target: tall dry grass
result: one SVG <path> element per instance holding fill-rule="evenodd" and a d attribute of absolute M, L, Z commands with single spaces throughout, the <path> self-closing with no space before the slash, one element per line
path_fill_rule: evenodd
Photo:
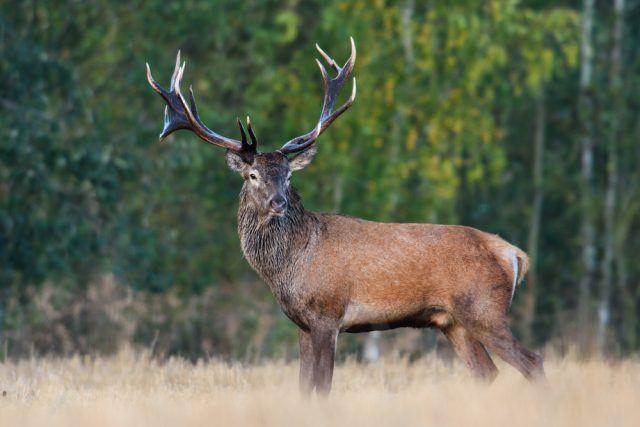
<path fill-rule="evenodd" d="M 512 368 L 500 364 L 501 374 L 490 387 L 472 381 L 464 368 L 457 364 L 452 366 L 434 357 L 410 363 L 402 360 L 383 361 L 373 366 L 347 362 L 337 367 L 334 380 L 334 391 L 328 399 L 302 399 L 297 391 L 297 363 L 274 362 L 248 366 L 211 361 L 193 364 L 178 358 L 157 362 L 144 353 L 125 351 L 111 358 L 92 358 L 36 359 L 8 362 L 0 365 L 0 389 L 7 394 L 0 397 L 0 426 L 57 425 L 83 426 L 164 425 L 341 425 L 360 426 L 364 425 L 513 426 L 640 426 L 640 360 L 630 360 L 614 363 L 599 361 L 580 362 L 570 359 L 555 359 L 547 362 L 549 385 L 530 385 Z"/>

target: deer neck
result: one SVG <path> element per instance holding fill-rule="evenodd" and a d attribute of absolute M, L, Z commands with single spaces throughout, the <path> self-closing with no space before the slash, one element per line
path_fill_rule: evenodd
<path fill-rule="evenodd" d="M 249 200 L 244 187 L 240 194 L 240 203 L 238 213 L 238 232 L 244 256 L 252 267 L 272 288 L 277 295 L 282 287 L 291 286 L 295 271 L 297 261 L 305 254 L 310 242 L 319 226 L 317 219 L 313 213 L 305 210 L 299 196 L 295 190 L 290 188 L 287 195 L 289 202 L 288 208 L 282 217 L 268 217 L 261 214 Z"/>

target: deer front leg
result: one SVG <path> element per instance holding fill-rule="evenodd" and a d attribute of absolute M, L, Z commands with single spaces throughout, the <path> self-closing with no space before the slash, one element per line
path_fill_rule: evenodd
<path fill-rule="evenodd" d="M 337 329 L 316 328 L 311 330 L 311 335 L 314 359 L 313 362 L 313 383 L 319 395 L 328 395 L 331 389 L 337 334 Z"/>
<path fill-rule="evenodd" d="M 314 356 L 311 335 L 309 332 L 299 329 L 299 338 L 300 360 L 299 383 L 300 390 L 302 394 L 307 396 L 310 395 L 313 390 L 314 385 L 313 381 L 314 363 Z"/>

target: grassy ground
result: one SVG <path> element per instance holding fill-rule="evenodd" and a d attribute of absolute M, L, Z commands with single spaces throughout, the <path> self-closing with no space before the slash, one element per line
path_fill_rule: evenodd
<path fill-rule="evenodd" d="M 36 359 L 0 364 L 0 426 L 54 425 L 90 426 L 125 425 L 346 425 L 352 426 L 401 425 L 575 426 L 640 426 L 640 361 L 629 360 L 613 364 L 596 361 L 581 363 L 569 359 L 547 361 L 548 386 L 530 385 L 511 367 L 500 365 L 501 374 L 491 386 L 474 383 L 462 366 L 447 364 L 435 358 L 429 358 L 412 363 L 401 361 L 383 361 L 373 366 L 348 362 L 337 367 L 334 379 L 334 391 L 328 399 L 302 399 L 297 392 L 297 365 L 275 362 L 251 366 L 233 365 L 217 362 L 192 364 L 180 359 L 158 362 L 140 354 L 125 351 L 111 358 Z"/>

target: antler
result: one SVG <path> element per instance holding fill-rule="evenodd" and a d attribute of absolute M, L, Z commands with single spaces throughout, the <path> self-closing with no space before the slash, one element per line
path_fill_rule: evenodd
<path fill-rule="evenodd" d="M 248 145 L 242 124 L 238 118 L 238 123 L 242 137 L 242 141 L 235 140 L 218 134 L 207 127 L 201 120 L 198 114 L 192 87 L 189 87 L 189 93 L 190 105 L 188 105 L 181 92 L 180 86 L 186 63 L 184 62 L 180 66 L 180 51 L 178 51 L 175 68 L 170 83 L 170 91 L 166 90 L 156 82 L 152 76 L 150 68 L 147 62 L 147 78 L 150 85 L 166 102 L 164 121 L 164 127 L 159 137 L 161 141 L 175 131 L 182 129 L 190 130 L 206 142 L 219 146 L 246 156 L 251 156 L 257 152 L 257 140 L 252 130 L 249 117 L 247 117 L 247 126 L 253 143 Z"/>
<path fill-rule="evenodd" d="M 350 98 L 339 108 L 332 112 L 333 107 L 339 91 L 348 77 L 351 75 L 355 64 L 356 52 L 355 44 L 353 38 L 350 38 L 351 48 L 351 55 L 342 68 L 336 62 L 316 44 L 316 48 L 320 54 L 328 64 L 332 68 L 339 74 L 334 78 L 330 78 L 325 68 L 317 58 L 316 61 L 322 74 L 324 89 L 324 97 L 322 111 L 318 122 L 315 128 L 308 133 L 297 137 L 287 142 L 279 151 L 285 154 L 293 153 L 301 151 L 313 144 L 320 134 L 335 120 L 352 105 L 356 96 L 356 80 L 354 76 L 353 81 L 353 88 Z"/>

